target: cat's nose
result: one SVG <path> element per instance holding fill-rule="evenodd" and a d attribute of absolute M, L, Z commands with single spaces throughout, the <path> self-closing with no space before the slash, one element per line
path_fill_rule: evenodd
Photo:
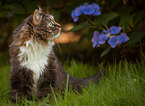
<path fill-rule="evenodd" d="M 61 27 L 59 26 L 54 25 L 56 26 L 53 28 L 53 31 L 60 31 L 61 29 Z"/>

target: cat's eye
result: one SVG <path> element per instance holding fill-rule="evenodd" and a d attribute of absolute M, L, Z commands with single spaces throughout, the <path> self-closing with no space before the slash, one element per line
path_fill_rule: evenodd
<path fill-rule="evenodd" d="M 53 25 L 52 22 L 49 22 L 48 25 L 51 26 Z"/>

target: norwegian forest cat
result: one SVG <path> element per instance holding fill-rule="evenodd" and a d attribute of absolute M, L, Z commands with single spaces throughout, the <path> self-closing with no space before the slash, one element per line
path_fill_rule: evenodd
<path fill-rule="evenodd" d="M 11 92 L 10 99 L 12 102 L 16 102 L 16 96 L 20 99 L 26 98 L 28 99 L 32 99 L 32 94 L 36 97 L 41 100 L 43 96 L 44 97 L 51 93 L 51 86 L 55 92 L 59 90 L 63 91 L 65 88 L 67 76 L 67 74 L 63 69 L 53 51 L 53 48 L 54 44 L 53 40 L 59 36 L 61 29 L 60 25 L 54 21 L 54 19 L 52 15 L 46 14 L 42 12 L 41 8 L 39 8 L 34 11 L 33 15 L 31 15 L 25 19 L 23 23 L 14 30 L 13 35 L 13 41 L 10 46 L 9 50 L 10 54 L 11 69 L 10 72 L 10 80 Z M 76 91 L 81 92 L 82 87 L 83 87 L 87 86 L 90 80 L 95 83 L 99 83 L 98 82 L 102 75 L 102 74 L 101 70 L 99 73 L 95 75 L 88 78 L 82 78 L 78 79 L 70 75 L 69 78 L 69 85 L 71 85 L 73 90 Z"/>

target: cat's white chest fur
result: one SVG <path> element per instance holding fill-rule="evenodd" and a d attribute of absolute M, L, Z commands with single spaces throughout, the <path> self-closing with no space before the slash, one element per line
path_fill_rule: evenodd
<path fill-rule="evenodd" d="M 19 64 L 23 67 L 25 67 L 33 72 L 33 78 L 35 83 L 37 83 L 38 80 L 40 76 L 43 72 L 45 68 L 46 65 L 48 65 L 49 56 L 52 50 L 52 48 L 54 44 L 54 42 L 50 42 L 48 46 L 45 46 L 41 44 L 37 44 L 39 43 L 32 41 L 34 40 L 30 40 L 24 43 L 26 44 L 24 45 L 19 48 L 20 52 L 18 55 L 20 63 L 22 64 Z"/>

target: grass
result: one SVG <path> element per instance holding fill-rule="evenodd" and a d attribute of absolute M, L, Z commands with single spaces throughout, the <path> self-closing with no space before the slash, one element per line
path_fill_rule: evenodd
<path fill-rule="evenodd" d="M 54 93 L 53 89 L 52 88 L 51 100 L 49 100 L 49 96 L 47 97 L 42 101 L 37 102 L 24 100 L 21 105 L 23 104 L 27 106 L 29 103 L 29 106 L 39 106 L 44 105 L 48 106 L 52 105 L 57 106 L 105 106 L 115 106 L 113 105 L 122 106 L 131 106 L 129 105 L 136 106 L 144 106 L 145 104 L 145 61 L 143 61 L 135 63 L 124 61 L 119 62 L 118 64 L 116 63 L 110 65 L 109 63 L 103 67 L 103 63 L 95 66 L 87 65 L 89 64 L 84 64 L 81 62 L 77 62 L 73 59 L 69 65 L 67 61 L 63 64 L 63 65 L 67 72 L 74 76 L 78 77 L 78 78 L 91 76 L 92 75 L 96 73 L 100 68 L 104 68 L 108 70 L 107 74 L 104 79 L 100 81 L 98 85 L 96 85 L 92 83 L 90 83 L 88 87 L 83 89 L 83 93 L 79 94 L 74 93 L 71 89 L 67 89 L 69 87 L 66 87 L 65 93 L 63 95 L 59 92 Z M 4 106 L 11 105 L 9 101 L 10 92 L 9 79 L 10 66 L 8 62 L 7 61 L 5 62 L 1 62 L 0 65 L 0 106 Z M 16 105 L 19 106 L 19 104 Z"/>

